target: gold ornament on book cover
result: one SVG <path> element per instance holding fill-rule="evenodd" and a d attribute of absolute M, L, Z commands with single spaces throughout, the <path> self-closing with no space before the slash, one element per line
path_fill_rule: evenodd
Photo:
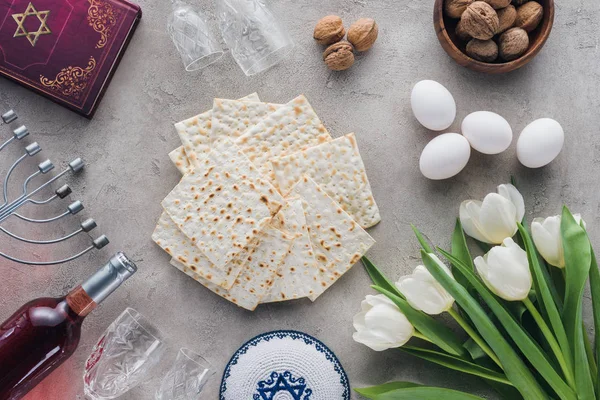
<path fill-rule="evenodd" d="M 62 69 L 53 80 L 47 78 L 42 75 L 40 77 L 40 81 L 42 85 L 60 93 L 65 96 L 79 99 L 81 95 L 88 85 L 89 81 L 96 66 L 96 61 L 94 57 L 90 57 L 87 67 L 71 66 Z"/>

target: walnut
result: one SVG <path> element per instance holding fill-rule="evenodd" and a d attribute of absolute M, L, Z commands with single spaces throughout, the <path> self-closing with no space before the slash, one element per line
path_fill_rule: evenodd
<path fill-rule="evenodd" d="M 455 32 L 457 37 L 462 40 L 466 42 L 473 38 L 465 31 L 461 22 L 460 20 L 456 27 Z"/>
<path fill-rule="evenodd" d="M 348 31 L 347 39 L 354 47 L 357 51 L 362 52 L 370 49 L 378 37 L 378 27 L 375 21 L 370 18 L 361 18 L 351 25 Z"/>
<path fill-rule="evenodd" d="M 499 20 L 496 12 L 488 3 L 481 1 L 476 1 L 467 7 L 461 18 L 461 29 L 474 38 L 482 40 L 487 40 L 492 38 L 496 33 L 499 27 Z"/>
<path fill-rule="evenodd" d="M 353 47 L 352 44 L 346 41 L 340 41 L 340 42 L 333 44 L 327 48 L 323 54 L 323 59 L 330 70 L 339 71 L 345 70 L 349 68 L 353 65 L 354 61 Z"/>
<path fill-rule="evenodd" d="M 512 5 L 507 6 L 507 7 L 497 11 L 498 16 L 500 24 L 497 33 L 498 34 L 502 33 L 514 26 L 515 21 L 517 16 L 517 12 L 515 7 Z"/>
<path fill-rule="evenodd" d="M 344 36 L 346 32 L 341 18 L 338 16 L 330 15 L 325 17 L 318 21 L 315 27 L 313 37 L 319 44 L 324 45 L 328 45 L 340 41 Z"/>
<path fill-rule="evenodd" d="M 499 38 L 499 53 L 501 58 L 506 61 L 510 61 L 518 58 L 526 52 L 529 46 L 529 38 L 527 32 L 521 28 L 517 27 L 514 27 L 503 33 Z"/>
<path fill-rule="evenodd" d="M 466 51 L 469 56 L 479 61 L 486 62 L 492 62 L 496 60 L 498 56 L 498 45 L 492 40 L 488 40 L 484 41 L 477 39 L 473 39 L 466 45 Z"/>
<path fill-rule="evenodd" d="M 448 17 L 459 19 L 468 6 L 476 0 L 445 0 L 445 11 Z"/>
<path fill-rule="evenodd" d="M 511 2 L 511 0 L 483 0 L 495 9 L 501 9 L 507 7 Z"/>
<path fill-rule="evenodd" d="M 523 29 L 528 32 L 532 31 L 538 26 L 542 19 L 543 15 L 543 7 L 538 3 L 534 1 L 530 1 L 521 6 L 517 10 L 517 15 L 515 23 L 515 26 L 519 27 Z"/>

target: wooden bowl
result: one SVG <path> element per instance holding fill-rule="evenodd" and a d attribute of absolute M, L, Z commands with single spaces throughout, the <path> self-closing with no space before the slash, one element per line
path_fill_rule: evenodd
<path fill-rule="evenodd" d="M 543 6 L 544 12 L 543 18 L 538 27 L 529 34 L 530 40 L 530 46 L 526 53 L 519 58 L 509 62 L 489 63 L 482 62 L 469 57 L 466 53 L 466 43 L 459 39 L 456 35 L 455 30 L 459 20 L 451 18 L 445 15 L 444 6 L 445 0 L 435 0 L 434 17 L 434 24 L 437 36 L 440 43 L 446 52 L 460 65 L 475 71 L 491 74 L 497 74 L 509 72 L 517 69 L 523 66 L 532 60 L 540 51 L 548 38 L 553 26 L 555 11 L 554 4 L 554 0 L 535 0 Z"/>

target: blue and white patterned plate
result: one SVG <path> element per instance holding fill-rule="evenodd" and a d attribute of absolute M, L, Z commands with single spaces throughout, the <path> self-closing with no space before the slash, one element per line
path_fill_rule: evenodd
<path fill-rule="evenodd" d="M 348 378 L 338 359 L 330 349 L 317 339 L 301 332 L 285 330 L 269 332 L 258 336 L 245 343 L 233 356 L 225 369 L 221 385 L 220 400 L 350 400 L 350 390 Z"/>

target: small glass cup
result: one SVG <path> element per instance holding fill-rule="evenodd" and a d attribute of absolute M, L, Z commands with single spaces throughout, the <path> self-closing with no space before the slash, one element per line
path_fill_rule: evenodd
<path fill-rule="evenodd" d="M 155 398 L 157 400 L 198 400 L 201 392 L 207 381 L 215 372 L 210 363 L 201 356 L 186 348 L 182 348 L 179 352 L 173 366 L 163 379 L 160 388 L 157 392 Z"/>
<path fill-rule="evenodd" d="M 145 317 L 132 308 L 127 308 L 107 329 L 93 349 L 85 364 L 84 381 L 84 391 L 87 399 L 98 400 L 113 399 L 122 395 L 145 380 L 152 369 L 159 361 L 164 353 L 165 345 L 163 335 L 147 321 Z"/>
<path fill-rule="evenodd" d="M 245 74 L 249 76 L 262 72 L 283 60 L 293 49 L 294 44 L 287 30 L 282 26 L 280 22 L 267 7 L 263 0 L 215 0 L 215 5 L 222 35 L 234 58 Z"/>
<path fill-rule="evenodd" d="M 224 53 L 220 46 L 218 41 L 214 38 L 209 29 L 205 15 L 190 6 L 182 1 L 177 0 L 173 2 L 173 10 L 168 19 L 167 30 L 180 55 L 185 67 L 186 71 L 193 71 L 201 69 L 213 63 L 222 57 Z"/>

